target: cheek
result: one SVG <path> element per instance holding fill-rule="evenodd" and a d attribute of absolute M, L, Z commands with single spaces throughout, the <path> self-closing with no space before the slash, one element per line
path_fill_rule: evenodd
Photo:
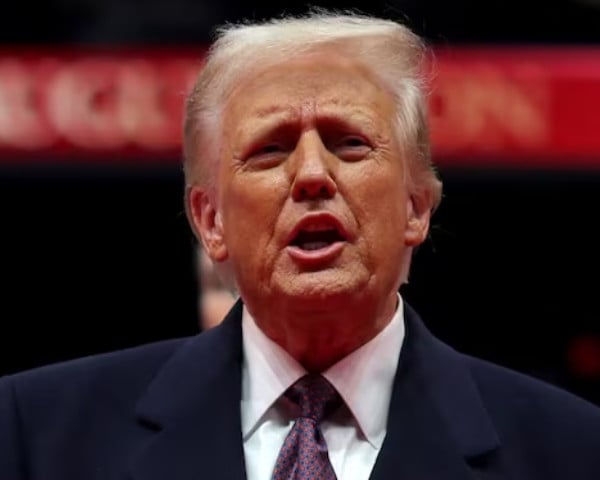
<path fill-rule="evenodd" d="M 275 226 L 281 210 L 284 197 L 280 183 L 274 176 L 242 175 L 238 178 L 233 178 L 222 192 L 226 244 L 231 246 L 233 256 L 249 254 L 256 251 L 258 255 L 267 251 L 274 236 Z"/>
<path fill-rule="evenodd" d="M 352 178 L 347 183 L 348 187 L 344 193 L 348 203 L 352 202 L 351 208 L 358 213 L 359 220 L 376 225 L 379 219 L 385 225 L 389 225 L 393 220 L 397 221 L 396 225 L 402 224 L 406 217 L 408 198 L 401 171 L 395 168 L 381 166 L 372 162 L 368 168 L 362 168 L 353 173 Z"/>
<path fill-rule="evenodd" d="M 365 243 L 365 254 L 369 256 L 372 262 L 380 262 L 382 256 L 396 257 L 400 258 L 404 247 L 404 237 L 408 199 L 402 180 L 397 173 L 383 172 L 376 174 L 372 169 L 370 173 L 363 173 L 362 182 L 348 194 L 350 207 L 354 214 L 363 239 Z"/>

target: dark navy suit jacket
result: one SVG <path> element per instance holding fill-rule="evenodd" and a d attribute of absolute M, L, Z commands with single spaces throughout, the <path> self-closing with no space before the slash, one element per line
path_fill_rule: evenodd
<path fill-rule="evenodd" d="M 242 344 L 241 337 L 241 303 L 237 304 L 221 326 L 190 339 L 175 340 L 37 369 L 0 379 L 0 480 L 159 480 L 245 479 L 240 413 Z M 578 398 L 530 378 L 458 353 L 431 336 L 415 312 L 406 306 L 406 336 L 393 389 L 386 438 L 372 473 L 371 479 L 426 480 L 509 479 L 546 480 L 600 480 L 600 410 Z"/>

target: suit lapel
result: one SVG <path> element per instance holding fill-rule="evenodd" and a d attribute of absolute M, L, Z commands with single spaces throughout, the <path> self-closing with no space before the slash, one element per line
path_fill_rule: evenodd
<path fill-rule="evenodd" d="M 134 458 L 130 468 L 134 480 L 163 480 L 170 477 L 179 480 L 239 480 L 245 478 L 245 474 L 240 414 L 242 345 L 241 336 L 241 321 L 242 307 L 239 301 L 220 326 L 192 339 L 174 355 L 160 372 L 138 404 L 137 412 L 140 423 L 155 432 Z"/>
<path fill-rule="evenodd" d="M 443 479 L 448 480 L 465 480 L 475 478 L 472 464 L 477 464 L 478 475 L 485 476 L 487 460 L 499 446 L 499 440 L 484 407 L 462 356 L 434 338 L 426 329 L 417 315 L 409 306 L 405 304 L 406 339 L 402 349 L 389 412 L 387 434 L 371 477 L 374 480 L 402 479 L 421 480 Z"/>
<path fill-rule="evenodd" d="M 160 372 L 138 404 L 137 412 L 140 423 L 151 432 L 150 440 L 141 447 L 132 461 L 131 472 L 134 480 L 162 480 L 166 478 L 181 480 L 239 480 L 245 478 L 244 457 L 240 413 L 242 345 L 241 322 L 242 306 L 239 301 L 220 326 L 192 339 L 176 353 Z M 417 480 L 466 480 L 476 478 L 492 478 L 497 471 L 499 441 L 462 356 L 434 338 L 409 306 L 405 304 L 406 335 L 396 376 L 389 413 L 387 435 L 371 476 L 372 480 L 404 479 Z"/>

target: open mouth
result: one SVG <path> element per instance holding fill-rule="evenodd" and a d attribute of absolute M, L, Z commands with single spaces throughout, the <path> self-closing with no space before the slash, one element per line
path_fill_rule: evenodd
<path fill-rule="evenodd" d="M 325 268 L 340 255 L 352 240 L 343 222 L 330 212 L 312 212 L 302 217 L 289 234 L 287 241 L 287 252 L 294 261 L 303 268 L 307 268 L 311 270 Z"/>
<path fill-rule="evenodd" d="M 314 230 L 310 229 L 301 229 L 292 240 L 291 245 L 306 251 L 312 251 L 326 248 L 337 242 L 345 241 L 345 239 L 336 228 L 328 228 L 324 229 L 318 229 Z"/>

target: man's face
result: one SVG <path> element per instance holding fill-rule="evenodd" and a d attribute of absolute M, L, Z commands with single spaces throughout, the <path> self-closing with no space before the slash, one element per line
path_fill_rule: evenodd
<path fill-rule="evenodd" d="M 395 302 L 405 249 L 421 242 L 427 230 L 428 212 L 423 219 L 415 214 L 410 196 L 405 187 L 405 162 L 394 132 L 394 100 L 363 66 L 335 55 L 305 56 L 268 69 L 242 83 L 229 98 L 224 111 L 216 198 L 206 201 L 203 215 L 213 216 L 204 223 L 211 240 L 205 243 L 212 258 L 217 261 L 230 260 L 242 296 L 251 309 L 260 302 L 273 305 L 284 303 L 292 308 L 318 308 L 365 295 Z"/>

